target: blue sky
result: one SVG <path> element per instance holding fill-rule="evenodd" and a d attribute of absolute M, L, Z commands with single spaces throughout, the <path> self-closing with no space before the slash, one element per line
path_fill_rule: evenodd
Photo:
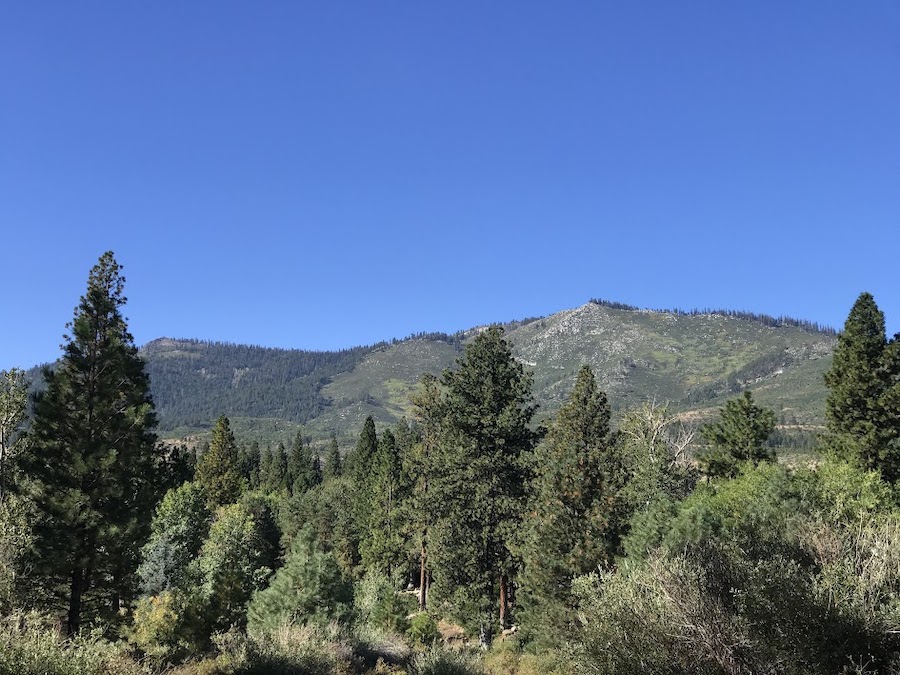
<path fill-rule="evenodd" d="M 723 307 L 794 316 L 840 326 L 859 292 L 870 290 L 887 315 L 889 331 L 900 331 L 897 262 L 900 226 L 900 3 L 894 2 L 517 2 L 155 2 L 6 3 L 0 29 L 0 218 L 4 283 L 0 368 L 52 360 L 92 264 L 109 248 L 126 268 L 129 323 L 138 343 L 166 335 L 302 348 L 338 348 L 428 330 L 451 331 L 486 322 L 552 313 L 600 297 L 651 307 Z"/>

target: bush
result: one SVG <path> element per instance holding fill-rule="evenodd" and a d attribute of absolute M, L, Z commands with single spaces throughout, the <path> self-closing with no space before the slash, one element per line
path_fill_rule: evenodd
<path fill-rule="evenodd" d="M 177 597 L 167 590 L 159 595 L 144 597 L 138 603 L 133 614 L 133 624 L 127 635 L 127 640 L 154 662 L 170 662 L 187 655 L 187 645 L 184 639 L 184 614 Z"/>
<path fill-rule="evenodd" d="M 360 622 L 381 629 L 398 633 L 405 633 L 409 628 L 408 616 L 416 610 L 416 600 L 411 596 L 405 595 L 397 592 L 397 584 L 392 582 L 386 575 L 370 571 L 363 578 L 356 588 L 355 599 L 355 604 Z"/>
<path fill-rule="evenodd" d="M 9 617 L 0 624 L 0 675 L 146 675 L 146 671 L 130 657 L 123 645 L 115 645 L 103 639 L 98 633 L 65 641 L 49 620 L 36 614 Z"/>
<path fill-rule="evenodd" d="M 435 648 L 416 657 L 411 664 L 409 671 L 410 675 L 485 675 L 485 671 L 478 657 L 467 652 L 446 650 L 442 648 Z"/>
<path fill-rule="evenodd" d="M 420 612 L 415 614 L 410 621 L 407 631 L 407 636 L 414 646 L 419 647 L 430 647 L 440 639 L 441 635 L 436 623 L 430 615 L 424 612 Z"/>

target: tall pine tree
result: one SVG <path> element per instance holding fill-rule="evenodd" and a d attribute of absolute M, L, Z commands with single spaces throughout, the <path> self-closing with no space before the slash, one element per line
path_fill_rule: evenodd
<path fill-rule="evenodd" d="M 523 558 L 524 562 L 522 602 L 525 620 L 534 634 L 550 639 L 561 638 L 572 629 L 574 622 L 571 582 L 574 577 L 588 573 L 611 562 L 618 546 L 622 525 L 617 519 L 617 494 L 623 483 L 622 472 L 610 433 L 610 407 L 605 393 L 598 389 L 592 369 L 585 365 L 577 375 L 575 386 L 567 401 L 560 409 L 548 436 L 535 451 L 535 479 L 533 483 L 533 495 L 524 529 Z"/>
<path fill-rule="evenodd" d="M 112 253 L 106 252 L 89 274 L 87 290 L 76 310 L 63 346 L 63 356 L 55 368 L 45 369 L 46 390 L 34 398 L 34 415 L 30 432 L 31 447 L 22 464 L 31 481 L 42 518 L 36 529 L 37 571 L 45 580 L 44 587 L 65 597 L 68 634 L 79 632 L 87 598 L 115 617 L 122 601 L 129 601 L 136 591 L 136 573 L 140 548 L 147 535 L 153 507 L 160 493 L 159 457 L 155 449 L 155 416 L 149 389 L 149 381 L 120 308 L 125 304 L 124 279 Z M 56 607 L 61 599 L 58 595 L 49 602 Z"/>
<path fill-rule="evenodd" d="M 827 432 L 826 446 L 840 456 L 857 460 L 866 468 L 880 470 L 887 481 L 896 482 L 900 476 L 900 426 L 897 422 L 898 408 L 897 383 L 900 379 L 900 359 L 897 355 L 896 339 L 889 344 L 886 338 L 884 316 L 870 293 L 862 293 L 853 306 L 838 341 L 830 370 L 825 374 L 825 381 L 830 391 L 826 403 Z"/>
<path fill-rule="evenodd" d="M 492 326 L 479 334 L 466 348 L 455 369 L 442 374 L 446 397 L 442 410 L 442 464 L 434 483 L 436 503 L 440 518 L 434 529 L 436 542 L 433 555 L 436 588 L 451 596 L 470 623 L 480 625 L 482 643 L 489 643 L 498 617 L 501 628 L 508 627 L 513 583 L 519 564 L 511 548 L 524 514 L 529 473 L 526 458 L 538 437 L 529 425 L 536 410 L 531 393 L 531 378 L 515 358 L 500 326 Z M 491 607 L 500 609 L 496 615 Z"/>
<path fill-rule="evenodd" d="M 398 445 L 394 434 L 389 430 L 385 430 L 380 439 L 370 467 L 370 475 L 363 488 L 368 509 L 363 538 L 360 546 L 363 564 L 368 569 L 390 576 L 401 568 L 405 560 L 404 531 L 401 515 L 401 506 L 407 495 Z"/>

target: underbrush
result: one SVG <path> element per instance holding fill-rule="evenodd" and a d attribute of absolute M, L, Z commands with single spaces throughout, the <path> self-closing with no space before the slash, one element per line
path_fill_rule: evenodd
<path fill-rule="evenodd" d="M 53 624 L 44 617 L 32 613 L 4 618 L 0 624 L 0 675 L 146 675 L 147 669 L 133 659 L 124 645 L 107 641 L 98 634 L 70 639 L 64 638 Z"/>

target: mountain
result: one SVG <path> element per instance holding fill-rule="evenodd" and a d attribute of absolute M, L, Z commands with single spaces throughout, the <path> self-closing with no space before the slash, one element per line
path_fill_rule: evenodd
<path fill-rule="evenodd" d="M 508 323 L 505 327 L 516 355 L 534 375 L 534 391 L 543 418 L 553 413 L 568 394 L 578 370 L 585 363 L 593 367 L 615 410 L 621 410 L 648 399 L 669 403 L 677 411 L 704 417 L 738 391 L 748 387 L 759 401 L 775 410 L 783 427 L 814 429 L 824 424 L 825 389 L 821 375 L 828 369 L 836 339 L 834 331 L 807 322 L 727 311 L 650 311 L 602 301 L 592 301 L 582 306 L 541 318 Z M 181 438 L 205 433 L 219 414 L 229 415 L 239 435 L 265 442 L 288 439 L 301 426 L 313 439 L 322 440 L 334 432 L 348 440 L 355 436 L 369 413 L 380 423 L 392 423 L 410 412 L 409 398 L 423 372 L 437 373 L 453 365 L 466 341 L 481 329 L 475 328 L 454 335 L 422 334 L 387 343 L 332 352 L 289 350 L 163 338 L 148 343 L 141 350 L 147 361 L 162 437 Z"/>

